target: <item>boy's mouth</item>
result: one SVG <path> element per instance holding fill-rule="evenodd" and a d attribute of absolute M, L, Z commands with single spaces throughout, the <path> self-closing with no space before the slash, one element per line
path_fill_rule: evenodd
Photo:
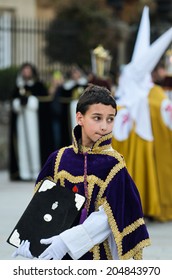
<path fill-rule="evenodd" d="M 96 133 L 96 135 L 98 135 L 100 137 L 104 136 L 104 134 Z"/>

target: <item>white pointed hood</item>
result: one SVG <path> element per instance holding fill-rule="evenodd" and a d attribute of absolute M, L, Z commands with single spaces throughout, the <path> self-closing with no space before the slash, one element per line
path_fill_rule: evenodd
<path fill-rule="evenodd" d="M 131 63 L 132 67 L 135 67 L 137 74 L 136 76 L 137 80 L 141 80 L 147 74 L 151 74 L 151 73 L 156 65 L 157 65 L 162 56 L 165 52 L 167 48 L 172 41 L 172 28 L 170 28 L 153 43 L 150 46 L 142 55 L 133 61 Z"/>
<path fill-rule="evenodd" d="M 128 120 L 136 122 L 136 133 L 142 138 L 151 142 L 153 139 L 148 102 L 147 97 L 151 88 L 153 85 L 151 77 L 151 73 L 154 68 L 157 64 L 172 40 L 172 28 L 171 28 L 158 38 L 154 43 L 150 45 L 150 33 L 149 10 L 146 6 L 143 11 L 135 46 L 133 53 L 131 62 L 125 66 L 123 70 L 119 79 L 119 84 L 116 93 L 117 98 L 118 96 L 117 103 L 118 105 L 127 107 L 128 113 Z M 114 130 L 114 136 L 119 140 L 119 134 L 121 130 L 121 124 L 123 124 L 122 117 L 121 113 L 118 120 L 118 114 L 115 121 Z"/>
<path fill-rule="evenodd" d="M 131 61 L 134 61 L 132 62 L 139 60 L 140 58 L 144 53 L 144 52 L 148 50 L 150 45 L 150 26 L 149 13 L 149 9 L 146 5 L 143 10 L 143 11 L 140 23 L 139 29 L 137 35 L 135 44 L 133 52 Z"/>
<path fill-rule="evenodd" d="M 124 67 L 119 79 L 119 85 L 116 92 L 116 95 L 119 99 L 118 103 L 124 105 L 128 106 L 133 103 L 133 101 L 139 98 L 139 94 L 134 94 L 136 92 L 138 85 L 136 81 L 138 81 L 138 74 L 137 76 L 138 67 L 142 68 L 142 65 L 137 65 L 142 63 L 142 57 L 144 57 L 146 52 L 148 52 L 150 47 L 150 27 L 149 12 L 149 8 L 145 5 L 142 15 L 138 31 L 134 48 L 132 56 L 131 62 L 125 66 Z M 151 79 L 151 78 L 150 74 L 146 74 L 146 78 L 150 83 Z M 145 77 L 143 77 L 142 76 L 141 82 L 143 78 L 145 79 Z M 141 93 L 140 93 L 141 96 L 143 94 Z M 131 83 L 132 87 L 130 85 Z M 145 82 L 144 85 L 145 87 Z"/>

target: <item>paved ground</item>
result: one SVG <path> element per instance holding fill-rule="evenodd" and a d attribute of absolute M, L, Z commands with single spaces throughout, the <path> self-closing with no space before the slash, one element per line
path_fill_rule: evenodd
<path fill-rule="evenodd" d="M 7 172 L 3 171 L 0 171 L 0 260 L 8 260 L 12 259 L 11 255 L 15 248 L 7 243 L 6 240 L 21 215 L 29 202 L 33 194 L 34 182 L 24 183 L 26 182 L 11 182 L 9 181 Z M 147 226 L 151 237 L 152 245 L 144 250 L 144 260 L 172 260 L 172 221 L 164 223 L 154 222 L 147 222 Z"/>

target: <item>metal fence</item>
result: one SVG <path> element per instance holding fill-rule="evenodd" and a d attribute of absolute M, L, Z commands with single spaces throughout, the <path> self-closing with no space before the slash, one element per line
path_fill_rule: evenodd
<path fill-rule="evenodd" d="M 45 50 L 46 43 L 45 36 L 50 23 L 49 21 L 41 20 L 21 19 L 12 17 L 10 13 L 4 13 L 1 15 L 0 13 L 0 69 L 1 69 L 13 66 L 20 66 L 24 62 L 29 62 L 33 63 L 38 68 L 41 78 L 48 81 L 50 75 L 52 71 L 60 68 L 59 63 L 52 63 L 46 55 Z"/>

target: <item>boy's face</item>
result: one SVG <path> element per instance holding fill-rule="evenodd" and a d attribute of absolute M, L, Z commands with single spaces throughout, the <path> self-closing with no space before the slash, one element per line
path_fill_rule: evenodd
<path fill-rule="evenodd" d="M 110 105 L 105 105 L 101 103 L 97 103 L 99 104 L 94 104 L 89 106 L 89 108 L 85 114 L 86 115 L 82 115 L 79 111 L 76 115 L 77 123 L 81 126 L 82 130 L 82 145 L 89 147 L 90 147 L 102 136 L 111 132 L 113 127 L 116 110 Z"/>

